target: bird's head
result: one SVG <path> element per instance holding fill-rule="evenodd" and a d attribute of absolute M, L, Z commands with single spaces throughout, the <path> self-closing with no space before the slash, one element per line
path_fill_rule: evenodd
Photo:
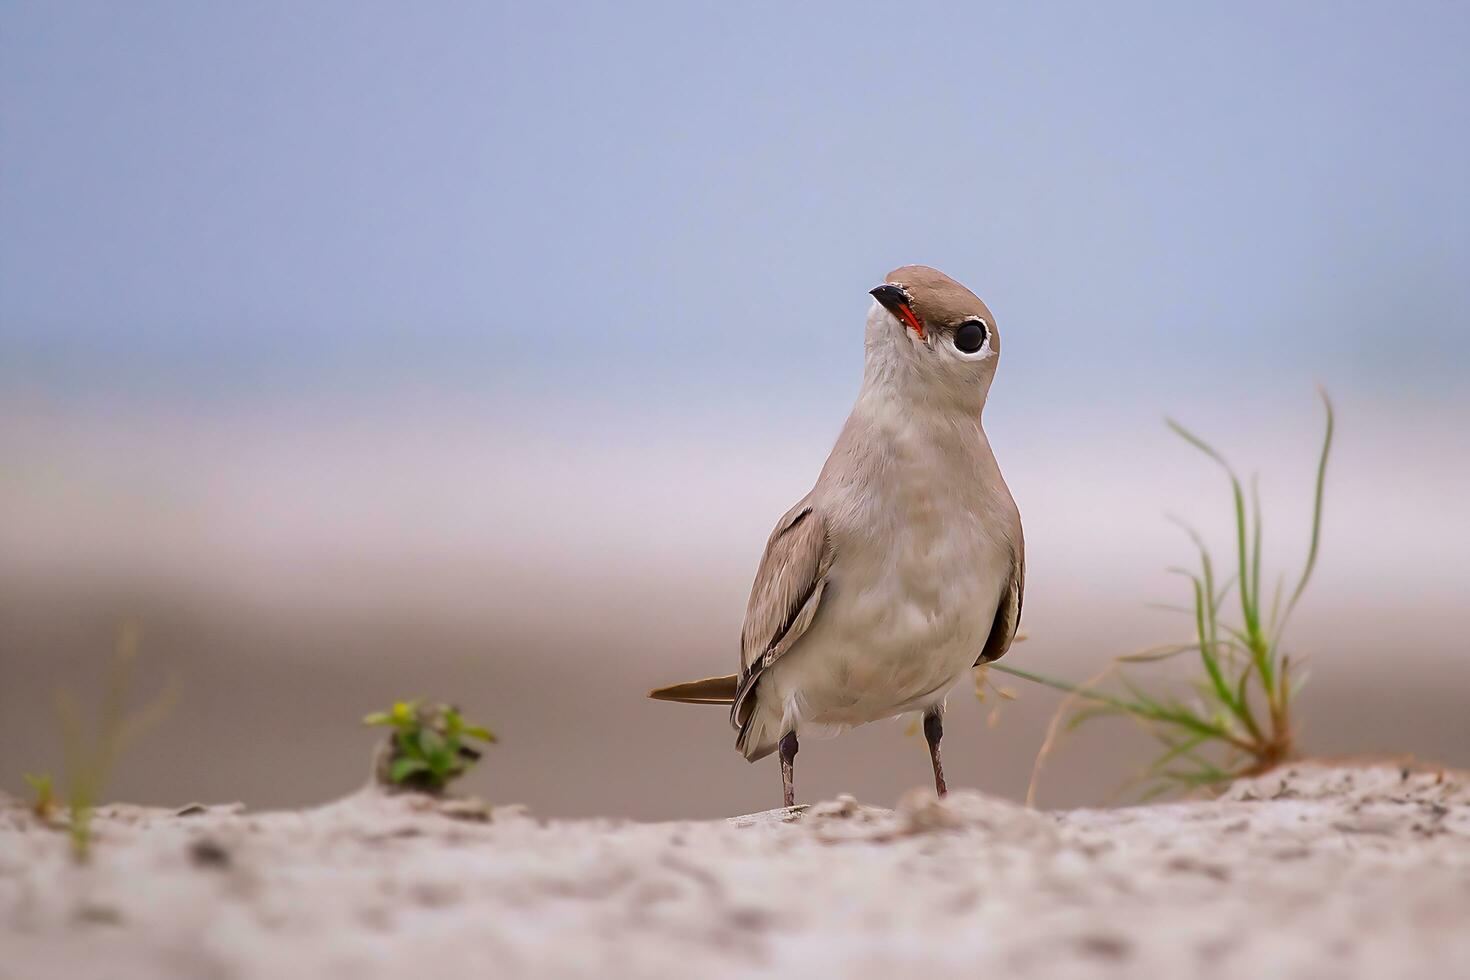
<path fill-rule="evenodd" d="M 966 287 L 933 268 L 911 264 L 892 271 L 882 284 L 869 291 L 876 301 L 869 314 L 866 339 L 868 370 L 925 399 L 981 408 L 993 378 L 1001 346 L 994 318 L 987 306 Z"/>

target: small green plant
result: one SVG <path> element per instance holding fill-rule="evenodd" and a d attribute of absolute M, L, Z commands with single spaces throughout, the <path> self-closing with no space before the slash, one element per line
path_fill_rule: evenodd
<path fill-rule="evenodd" d="M 498 739 L 484 726 L 466 721 L 457 708 L 441 703 L 424 703 L 422 699 L 396 702 L 389 711 L 369 714 L 362 720 L 366 725 L 393 729 L 387 750 L 380 758 L 377 774 L 380 783 L 435 794 L 441 793 L 451 781 L 463 775 L 481 756 L 481 751 L 465 744 L 467 739 L 493 744 Z"/>
<path fill-rule="evenodd" d="M 86 861 L 90 854 L 94 810 L 122 753 L 139 737 L 162 720 L 177 698 L 177 683 L 173 680 L 159 696 L 133 713 L 126 708 L 139 648 L 139 630 L 134 623 L 124 623 L 118 630 L 104 694 L 94 726 L 85 725 L 79 701 L 69 690 L 61 689 L 56 694 L 56 708 L 62 729 L 68 829 L 77 861 Z M 41 794 L 50 795 L 49 776 L 30 783 L 37 790 L 39 811 Z"/>
<path fill-rule="evenodd" d="M 32 810 L 37 817 L 44 821 L 50 818 L 56 807 L 56 801 L 54 796 L 53 779 L 50 774 L 43 774 L 37 775 L 26 773 L 23 777 L 28 786 L 32 789 L 34 796 Z"/>
<path fill-rule="evenodd" d="M 1291 720 L 1291 705 L 1305 681 L 1304 671 L 1281 646 L 1282 634 L 1313 573 L 1318 555 L 1326 471 L 1333 438 L 1334 416 L 1330 399 L 1321 391 L 1326 416 L 1325 433 L 1317 466 L 1309 548 L 1303 568 L 1283 606 L 1285 579 L 1278 577 L 1268 611 L 1263 605 L 1261 587 L 1262 531 L 1261 506 L 1253 481 L 1249 500 L 1233 468 L 1217 450 L 1171 419 L 1169 427 L 1224 468 L 1230 482 L 1234 506 L 1235 568 L 1228 580 L 1219 583 L 1210 553 L 1199 534 L 1186 527 L 1199 555 L 1198 569 L 1170 569 L 1189 578 L 1194 635 L 1190 640 L 1116 658 L 1102 674 L 1079 684 L 996 663 L 994 669 L 1067 692 L 1037 760 L 1037 772 L 1061 734 L 1100 717 L 1124 716 L 1138 723 L 1161 744 L 1161 753 L 1137 777 L 1147 799 L 1169 790 L 1215 789 L 1238 777 L 1265 772 L 1293 755 L 1296 733 Z M 1127 671 L 1191 652 L 1199 655 L 1201 673 L 1193 684 L 1195 696 L 1187 701 L 1173 695 L 1147 693 L 1127 676 Z M 1239 598 L 1240 621 L 1232 624 L 1221 617 L 1222 606 L 1232 589 Z"/>

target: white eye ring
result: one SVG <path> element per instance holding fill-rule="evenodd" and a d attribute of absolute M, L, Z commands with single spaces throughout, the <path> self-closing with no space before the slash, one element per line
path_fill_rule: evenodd
<path fill-rule="evenodd" d="M 976 318 L 964 322 L 954 331 L 952 342 L 956 350 L 963 354 L 971 355 L 981 352 L 989 338 L 989 327 L 983 320 Z"/>

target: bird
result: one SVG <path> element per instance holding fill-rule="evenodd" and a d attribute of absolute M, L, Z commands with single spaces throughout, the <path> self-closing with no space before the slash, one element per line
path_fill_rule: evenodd
<path fill-rule="evenodd" d="M 1000 335 L 992 312 L 971 290 L 932 267 L 911 265 L 895 269 L 874 289 L 866 320 L 864 374 L 854 406 L 812 489 L 779 519 L 766 544 L 751 590 L 740 638 L 740 671 L 650 690 L 654 700 L 729 706 L 738 751 L 751 763 L 778 751 L 785 808 L 795 807 L 794 766 L 801 734 L 832 735 L 858 725 L 911 713 L 921 714 L 938 796 L 947 792 L 940 751 L 946 695 L 976 667 L 999 659 L 1010 648 L 1021 620 L 1026 559 L 1020 515 L 982 426 L 982 415 L 1000 356 Z"/>

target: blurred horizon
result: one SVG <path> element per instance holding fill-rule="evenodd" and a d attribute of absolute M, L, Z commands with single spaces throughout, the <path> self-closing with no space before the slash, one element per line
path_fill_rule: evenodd
<path fill-rule="evenodd" d="M 739 762 L 721 713 L 641 701 L 649 685 L 733 669 L 745 596 L 770 524 L 811 485 L 858 389 L 867 290 L 898 264 L 931 263 L 971 286 L 995 312 L 1006 346 L 984 422 L 1026 524 L 1029 579 L 1018 665 L 1081 679 L 1109 656 L 1178 637 L 1188 626 L 1146 605 L 1182 597 L 1170 568 L 1192 554 L 1174 514 L 1228 550 L 1229 496 L 1220 471 L 1161 424 L 1173 416 L 1263 481 L 1268 563 L 1291 576 L 1302 558 L 1321 414 L 1313 386 L 1329 390 L 1339 411 L 1320 570 L 1288 639 L 1315 664 L 1304 700 L 1306 748 L 1327 754 L 1409 751 L 1470 767 L 1466 633 L 1470 388 L 1470 131 L 1457 123 L 1470 97 L 1470 8 L 1452 3 L 987 6 L 686 8 L 474 5 L 92 3 L 9 3 L 0 13 L 0 748 L 0 787 L 18 793 L 21 773 L 60 764 L 50 692 L 95 684 L 117 620 L 137 615 L 145 627 L 142 696 L 170 673 L 185 683 L 177 713 L 122 763 L 113 793 L 146 802 L 236 798 L 274 807 L 323 800 L 365 777 L 370 739 L 356 719 L 396 696 L 453 696 L 505 736 L 471 787 L 549 815 L 701 816 L 769 806 L 776 771 Z M 1011 684 L 1023 693 L 994 731 L 956 690 L 952 782 L 1019 796 L 1055 698 Z M 847 791 L 886 804 L 927 771 L 899 724 L 802 747 L 801 795 Z M 1122 727 L 1095 729 L 1050 761 L 1042 802 L 1096 803 L 1140 755 Z"/>

